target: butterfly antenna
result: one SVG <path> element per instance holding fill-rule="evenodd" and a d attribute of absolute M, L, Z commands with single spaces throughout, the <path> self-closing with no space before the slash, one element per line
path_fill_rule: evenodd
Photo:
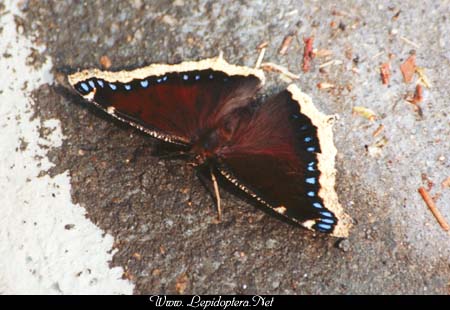
<path fill-rule="evenodd" d="M 213 183 L 216 199 L 216 204 L 218 212 L 218 221 L 220 222 L 222 219 L 221 202 L 219 189 L 217 180 L 214 174 L 213 168 L 210 165 L 210 169 L 211 179 Z"/>

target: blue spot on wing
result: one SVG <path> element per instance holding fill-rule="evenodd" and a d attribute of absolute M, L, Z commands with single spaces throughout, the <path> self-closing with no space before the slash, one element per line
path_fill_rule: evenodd
<path fill-rule="evenodd" d="M 316 179 L 313 177 L 309 177 L 311 178 L 306 178 L 306 183 L 313 185 L 316 183 Z"/>
<path fill-rule="evenodd" d="M 330 212 L 326 211 L 322 211 L 321 213 L 320 211 L 320 214 L 326 217 L 328 217 L 332 218 L 333 216 Z"/>
<path fill-rule="evenodd" d="M 90 90 L 89 86 L 85 83 L 84 82 L 80 84 L 80 86 L 82 89 L 83 90 L 86 92 L 88 92 Z"/>
<path fill-rule="evenodd" d="M 332 225 L 321 223 L 320 223 L 315 226 L 317 226 L 317 230 L 324 232 L 328 232 L 332 229 Z"/>
<path fill-rule="evenodd" d="M 322 209 L 324 207 L 318 202 L 314 202 L 313 204 L 313 208 L 314 207 L 318 209 Z"/>
<path fill-rule="evenodd" d="M 321 219 L 321 222 L 329 224 L 334 224 L 334 220 L 330 219 Z"/>

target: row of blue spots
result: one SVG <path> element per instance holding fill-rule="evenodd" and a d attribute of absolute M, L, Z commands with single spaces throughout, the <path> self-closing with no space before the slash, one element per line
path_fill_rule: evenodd
<path fill-rule="evenodd" d="M 96 88 L 96 82 L 99 87 L 103 88 L 105 86 L 105 82 L 102 80 L 93 79 L 95 80 L 91 80 L 85 81 L 80 83 L 79 88 L 80 91 L 87 93 Z M 146 88 L 150 85 L 149 80 L 145 79 L 140 81 L 140 85 L 142 88 Z M 115 91 L 119 88 L 116 83 L 106 82 L 111 90 Z M 160 83 L 168 81 L 168 76 L 162 76 L 164 77 L 156 79 L 156 83 Z M 124 89 L 128 91 L 132 89 L 132 84 L 125 84 Z M 182 79 L 187 81 L 191 77 L 187 74 L 183 74 Z M 201 76 L 197 74 L 193 78 L 197 81 L 201 80 Z M 214 79 L 214 75 L 211 74 L 207 77 L 211 80 Z M 227 78 L 224 78 L 224 82 L 228 80 Z"/>
<path fill-rule="evenodd" d="M 314 172 L 315 170 L 315 164 L 317 164 L 313 161 L 312 161 L 307 164 L 307 170 L 311 172 Z M 309 184 L 314 185 L 316 184 L 316 178 L 314 177 L 309 177 L 305 179 L 305 182 Z M 316 193 L 317 194 L 315 190 L 311 190 L 306 193 L 308 197 L 312 198 L 316 197 Z M 321 203 L 317 202 L 313 202 L 312 204 L 314 208 L 319 209 L 323 209 L 323 207 Z"/>
<path fill-rule="evenodd" d="M 304 142 L 307 143 L 309 143 L 313 141 L 313 137 L 309 136 L 308 136 L 304 138 Z M 317 149 L 313 146 L 308 146 L 306 150 L 309 152 L 315 152 L 316 150 Z"/>
<path fill-rule="evenodd" d="M 334 216 L 329 212 L 325 211 L 320 212 L 320 213 L 322 216 L 316 224 L 320 232 L 321 231 L 326 231 L 324 232 L 330 231 L 335 224 L 336 223 L 335 220 Z"/>
<path fill-rule="evenodd" d="M 318 230 L 322 232 L 329 232 L 335 224 L 336 223 L 334 215 L 331 212 L 327 211 L 318 211 L 321 216 L 321 218 L 317 221 L 316 225 Z M 318 209 L 323 209 L 323 206 L 319 203 L 317 202 L 312 205 Z"/>
<path fill-rule="evenodd" d="M 313 142 L 313 138 L 312 136 L 308 136 L 302 139 L 306 143 L 308 143 Z M 310 128 L 308 124 L 302 124 L 300 128 L 300 131 L 305 131 L 309 129 Z M 306 149 L 309 152 L 315 152 L 316 150 L 317 149 L 313 146 L 311 146 Z M 300 115 L 296 113 L 291 115 L 292 118 L 298 120 L 300 117 Z"/>
<path fill-rule="evenodd" d="M 104 88 L 105 84 L 106 83 L 102 80 L 87 80 L 89 81 L 82 82 L 80 83 L 79 90 L 87 93 L 96 88 L 96 82 L 100 88 Z M 118 87 L 116 83 L 108 82 L 107 83 L 110 89 L 114 91 L 118 89 Z M 149 85 L 149 81 L 147 80 L 142 80 L 141 82 L 140 80 L 140 85 L 144 88 L 148 87 Z M 157 82 L 158 83 L 164 82 L 168 80 L 168 79 L 167 75 L 163 77 L 158 79 Z M 124 89 L 128 91 L 132 89 L 132 85 L 130 84 L 124 84 Z"/>
<path fill-rule="evenodd" d="M 197 74 L 193 76 L 193 78 L 196 82 L 197 81 L 201 80 L 201 75 Z M 183 74 L 182 79 L 186 81 L 188 81 L 191 77 L 190 78 L 189 74 Z M 213 80 L 214 79 L 214 75 L 213 74 L 209 74 L 208 78 L 209 80 Z M 228 81 L 228 79 L 226 76 L 223 80 L 224 82 Z"/>
<path fill-rule="evenodd" d="M 302 124 L 300 128 L 298 129 L 301 131 L 306 131 L 311 127 L 307 124 Z M 297 113 L 295 113 L 291 115 L 292 119 L 298 120 L 300 119 L 300 115 Z M 309 141 L 304 141 L 307 142 Z"/>
<path fill-rule="evenodd" d="M 182 80 L 189 80 L 189 78 L 190 78 L 188 74 L 184 74 L 182 78 L 184 79 Z M 197 74 L 197 75 L 194 76 L 194 80 L 198 81 L 199 80 L 201 79 L 201 76 Z M 215 77 L 211 74 L 209 76 L 210 81 L 211 80 Z"/>
<path fill-rule="evenodd" d="M 87 80 L 89 81 L 82 82 L 80 83 L 79 90 L 86 93 L 90 92 L 98 86 L 102 88 L 104 87 L 104 81 L 102 80 Z M 113 84 L 109 83 L 110 87 L 113 89 L 115 89 L 117 87 Z M 97 82 L 97 85 L 96 84 Z"/>

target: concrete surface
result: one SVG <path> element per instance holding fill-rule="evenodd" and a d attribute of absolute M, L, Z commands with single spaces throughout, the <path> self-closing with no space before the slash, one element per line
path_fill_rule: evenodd
<path fill-rule="evenodd" d="M 107 264 L 112 258 L 113 237 L 104 233 L 85 217 L 86 210 L 71 202 L 70 181 L 67 171 L 51 177 L 45 173 L 40 173 L 54 166 L 46 156 L 48 149 L 61 147 L 63 138 L 59 120 L 54 118 L 42 119 L 34 114 L 35 103 L 30 97 L 32 91 L 43 85 L 53 85 L 53 78 L 50 72 L 52 65 L 51 59 L 42 58 L 45 61 L 39 69 L 33 69 L 28 63 L 30 52 L 42 53 L 43 48 L 34 45 L 21 34 L 22 30 L 14 21 L 14 16 L 21 16 L 13 1 L 8 1 L 1 12 L 0 23 L 1 32 L 0 53 L 3 57 L 0 61 L 1 80 L 0 85 L 0 189 L 1 193 L 0 200 L 0 294 L 60 294 L 64 293 L 81 294 L 108 294 L 131 293 L 133 288 L 129 281 L 121 279 L 123 269 L 119 267 L 112 268 Z"/>
<path fill-rule="evenodd" d="M 48 149 L 47 156 L 54 166 L 42 174 L 53 177 L 69 170 L 72 201 L 85 209 L 87 218 L 115 240 L 112 266 L 124 268 L 123 278 L 133 282 L 135 294 L 173 293 L 376 294 L 448 294 L 450 277 L 449 235 L 442 231 L 417 192 L 417 188 L 433 183 L 431 190 L 444 216 L 450 220 L 450 190 L 440 186 L 450 173 L 448 85 L 450 55 L 448 47 L 450 40 L 450 1 L 275 1 L 137 1 L 64 1 L 20 1 L 23 18 L 15 18 L 26 36 L 47 49 L 34 55 L 33 64 L 39 68 L 43 56 L 50 57 L 59 85 L 43 85 L 33 93 L 35 115 L 42 120 L 59 119 L 64 139 L 61 146 Z M 107 54 L 115 68 L 135 67 L 155 62 L 171 62 L 215 56 L 221 49 L 229 62 L 252 66 L 257 58 L 256 46 L 264 41 L 270 41 L 265 60 L 287 66 L 292 72 L 300 72 L 303 49 L 302 37 L 315 36 L 314 48 L 331 50 L 333 54 L 329 59 L 315 58 L 311 72 L 300 74 L 299 86 L 312 96 L 317 106 L 327 113 L 337 113 L 340 117 L 334 129 L 337 149 L 338 189 L 341 202 L 356 221 L 349 239 L 344 241 L 308 232 L 275 219 L 231 193 L 223 192 L 224 219 L 222 223 L 215 223 L 216 212 L 210 195 L 183 161 L 162 159 L 154 155 L 165 149 L 158 142 L 114 121 L 88 106 L 65 89 L 64 76 L 78 68 L 100 67 L 99 58 Z M 417 51 L 417 65 L 425 68 L 432 87 L 425 90 L 421 117 L 403 97 L 414 91 L 415 83 L 404 84 L 399 67 L 412 50 Z M 375 123 L 352 115 L 353 106 L 363 106 L 371 109 L 379 116 Z M 392 77 L 389 86 L 381 85 L 378 65 L 391 59 Z M 292 30 L 297 31 L 297 37 L 285 56 L 278 55 L 278 49 L 285 35 Z M 267 74 L 268 82 L 264 92 L 271 93 L 287 86 L 276 74 Z M 331 82 L 336 88 L 326 90 L 316 88 L 319 82 Z M 375 138 L 371 135 L 381 123 L 385 130 Z M 320 70 L 319 65 L 331 59 L 339 61 Z M 376 142 L 384 137 L 387 142 L 383 148 L 376 148 Z M 42 277 L 53 277 L 51 270 Z M 75 235 L 70 242 L 80 242 Z"/>

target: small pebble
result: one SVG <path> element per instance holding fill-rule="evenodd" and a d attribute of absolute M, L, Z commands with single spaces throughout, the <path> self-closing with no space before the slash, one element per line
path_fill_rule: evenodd
<path fill-rule="evenodd" d="M 344 252 L 348 252 L 350 249 L 350 241 L 349 243 L 348 239 L 343 239 L 345 240 L 341 240 L 338 244 L 338 248 L 342 250 Z"/>

